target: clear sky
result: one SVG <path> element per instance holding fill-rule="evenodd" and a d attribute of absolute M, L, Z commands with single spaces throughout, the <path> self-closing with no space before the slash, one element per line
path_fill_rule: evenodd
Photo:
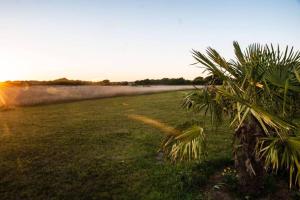
<path fill-rule="evenodd" d="M 102 1 L 90 0 L 81 1 L 71 0 L 51 0 L 46 1 L 40 0 L 32 1 L 12 0 L 0 1 L 0 80 L 30 79 L 45 80 L 66 77 L 72 79 L 97 80 L 109 79 L 114 81 L 143 79 L 147 78 L 182 77 L 191 79 L 202 74 L 200 69 L 190 65 L 193 61 L 191 54 L 191 49 L 203 50 L 210 45 L 217 49 L 228 58 L 232 58 L 232 41 L 237 39 L 243 47 L 253 42 L 272 43 L 283 45 L 289 44 L 300 50 L 300 0 L 238 0 L 234 1 L 226 0 L 169 0 L 121 0 L 117 1 L 111 0 Z"/>

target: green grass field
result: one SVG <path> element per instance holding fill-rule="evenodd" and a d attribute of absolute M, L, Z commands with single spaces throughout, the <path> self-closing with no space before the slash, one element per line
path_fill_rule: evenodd
<path fill-rule="evenodd" d="M 194 169 L 201 168 L 200 164 L 173 164 L 166 161 L 162 162 L 157 158 L 159 146 L 164 133 L 154 128 L 128 118 L 128 114 L 138 114 L 153 118 L 175 127 L 191 119 L 192 115 L 181 109 L 180 104 L 182 99 L 186 92 L 181 91 L 156 94 L 125 97 L 119 97 L 69 103 L 20 108 L 0 112 L 0 199 L 156 199 L 193 199 L 202 197 L 201 181 L 205 182 L 205 174 L 194 176 Z M 221 163 L 227 162 L 230 155 L 230 134 L 228 129 L 220 127 L 210 140 L 209 145 L 209 158 L 212 170 Z M 208 173 L 209 165 L 203 173 Z M 198 119 L 204 123 L 206 119 Z"/>

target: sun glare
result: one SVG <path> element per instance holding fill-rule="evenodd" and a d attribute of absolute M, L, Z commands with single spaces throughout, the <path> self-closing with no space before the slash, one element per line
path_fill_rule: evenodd
<path fill-rule="evenodd" d="M 18 80 L 22 79 L 22 74 L 21 72 L 11 68 L 3 68 L 2 70 L 1 68 L 0 75 L 0 79 L 1 83 L 2 81 L 13 80 Z"/>

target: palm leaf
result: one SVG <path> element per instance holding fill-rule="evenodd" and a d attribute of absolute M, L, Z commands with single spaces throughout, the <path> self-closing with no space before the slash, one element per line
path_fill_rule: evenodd
<path fill-rule="evenodd" d="M 288 170 L 289 174 L 289 182 L 290 188 L 293 184 L 297 184 L 300 188 L 300 163 L 299 165 L 300 159 L 300 137 L 286 136 L 282 138 L 274 137 L 261 138 L 257 144 L 256 153 L 260 159 L 264 160 L 266 168 L 269 168 L 274 171 L 277 172 L 280 168 Z"/>
<path fill-rule="evenodd" d="M 197 160 L 204 160 L 206 157 L 206 137 L 201 127 L 195 125 L 183 131 L 178 135 L 170 135 L 166 137 L 162 143 L 161 148 L 161 149 L 167 156 L 171 158 L 171 160 L 175 161 L 180 160 L 178 161 L 188 160 L 186 161 Z"/>

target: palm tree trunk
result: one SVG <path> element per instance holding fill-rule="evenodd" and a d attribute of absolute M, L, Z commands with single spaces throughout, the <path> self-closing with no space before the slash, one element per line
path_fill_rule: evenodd
<path fill-rule="evenodd" d="M 241 126 L 235 131 L 234 140 L 234 149 L 233 153 L 234 153 L 235 166 L 238 172 L 238 177 L 240 189 L 240 192 L 256 194 L 260 192 L 263 188 L 263 180 L 265 173 L 262 162 L 256 158 L 255 153 L 255 148 L 258 138 L 264 136 L 264 132 L 263 131 L 255 120 L 252 120 L 247 123 L 245 123 Z"/>

